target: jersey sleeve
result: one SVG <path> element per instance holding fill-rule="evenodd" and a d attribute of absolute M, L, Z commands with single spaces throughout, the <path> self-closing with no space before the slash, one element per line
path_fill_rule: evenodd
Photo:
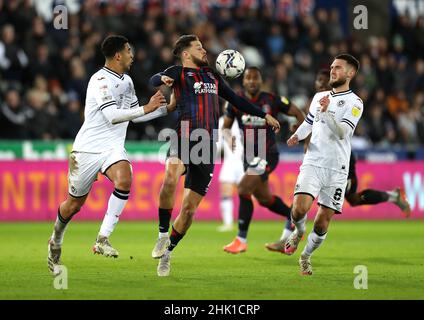
<path fill-rule="evenodd" d="M 291 102 L 287 97 L 283 96 L 274 96 L 274 107 L 280 112 L 285 113 L 283 114 L 288 114 L 290 108 Z"/>
<path fill-rule="evenodd" d="M 138 107 L 139 106 L 139 102 L 137 97 L 136 94 L 134 85 L 132 80 L 130 77 L 130 82 L 132 89 L 132 95 L 131 99 L 130 108 Z"/>
<path fill-rule="evenodd" d="M 343 116 L 341 120 L 342 123 L 346 123 L 348 125 L 352 128 L 352 132 L 354 131 L 362 115 L 363 111 L 363 103 L 361 99 L 359 98 L 355 98 L 348 102 L 349 103 Z"/>
<path fill-rule="evenodd" d="M 160 77 L 164 75 L 174 79 L 174 87 L 180 80 L 180 76 L 182 71 L 182 67 L 174 65 L 168 68 L 162 72 L 156 74 L 150 78 L 149 82 L 153 87 L 157 87 L 163 84 Z"/>
<path fill-rule="evenodd" d="M 316 113 L 316 108 L 314 107 L 317 102 L 318 98 L 318 94 L 315 94 L 309 106 L 309 111 L 304 121 L 311 125 L 313 125 L 314 120 Z"/>
<path fill-rule="evenodd" d="M 93 82 L 92 90 L 99 109 L 100 110 L 102 110 L 106 108 L 117 104 L 114 96 L 111 90 L 111 85 L 110 85 L 108 80 L 104 77 L 99 77 L 101 78 L 95 78 L 92 80 Z"/>

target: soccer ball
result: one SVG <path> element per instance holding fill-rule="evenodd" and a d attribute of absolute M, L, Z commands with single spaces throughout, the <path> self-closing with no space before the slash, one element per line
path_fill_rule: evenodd
<path fill-rule="evenodd" d="M 240 76 L 243 72 L 245 68 L 245 62 L 244 58 L 241 53 L 235 50 L 229 49 L 221 52 L 218 56 L 216 60 L 216 68 L 219 73 L 223 76 L 227 78 L 236 78 Z"/>

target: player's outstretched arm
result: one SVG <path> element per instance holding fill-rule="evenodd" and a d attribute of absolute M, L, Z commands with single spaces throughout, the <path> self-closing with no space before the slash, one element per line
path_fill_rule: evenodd
<path fill-rule="evenodd" d="M 134 123 L 146 122 L 166 115 L 170 112 L 174 111 L 176 108 L 176 101 L 174 93 L 171 93 L 170 103 L 166 105 L 162 105 L 158 108 L 152 112 L 149 113 L 134 119 L 131 121 Z"/>
<path fill-rule="evenodd" d="M 268 114 L 267 114 L 257 107 L 252 104 L 244 98 L 237 95 L 229 86 L 225 84 L 224 80 L 221 78 L 219 81 L 219 95 L 230 103 L 236 108 L 246 113 L 266 119 L 267 124 L 271 126 L 275 131 L 279 131 L 280 127 L 279 122 L 275 118 Z"/>
<path fill-rule="evenodd" d="M 179 66 L 173 66 L 171 67 L 170 67 L 164 71 L 156 74 L 151 77 L 149 81 L 149 84 L 154 87 L 158 87 L 162 85 L 167 85 L 165 86 L 171 87 L 173 86 L 181 71 L 181 67 Z"/>
<path fill-rule="evenodd" d="M 102 109 L 102 111 L 105 116 L 111 124 L 116 124 L 132 120 L 139 117 L 151 112 L 157 109 L 162 105 L 166 104 L 166 99 L 160 91 L 157 91 L 150 99 L 150 101 L 146 105 L 131 109 L 117 109 L 116 103 L 106 108 Z"/>
<path fill-rule="evenodd" d="M 293 135 L 287 140 L 287 144 L 289 147 L 297 145 L 300 141 L 306 139 L 312 131 L 312 124 L 311 124 L 305 119 L 302 124 L 301 124 Z"/>

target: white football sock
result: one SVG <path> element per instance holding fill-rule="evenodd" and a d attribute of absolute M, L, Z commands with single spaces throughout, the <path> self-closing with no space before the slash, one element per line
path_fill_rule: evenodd
<path fill-rule="evenodd" d="M 281 236 L 280 240 L 283 242 L 285 242 L 292 233 L 293 231 L 289 229 L 284 228 L 284 229 Z"/>
<path fill-rule="evenodd" d="M 159 232 L 159 238 L 168 237 L 169 237 L 169 236 L 168 232 Z"/>
<path fill-rule="evenodd" d="M 293 224 L 295 225 L 298 232 L 298 235 L 301 236 L 305 233 L 306 227 L 307 213 L 303 218 L 298 221 L 295 221 L 292 215 L 291 219 Z"/>
<path fill-rule="evenodd" d="M 63 242 L 64 235 L 66 230 L 67 222 L 66 223 L 62 221 L 61 221 L 58 216 L 57 218 L 54 225 L 54 230 L 52 234 L 51 238 L 56 246 L 61 246 Z"/>
<path fill-rule="evenodd" d="M 100 236 L 109 237 L 114 230 L 115 227 L 119 220 L 119 216 L 120 216 L 128 200 L 129 195 L 129 191 L 122 191 L 115 189 L 109 199 L 107 211 L 102 223 L 99 234 Z"/>
<path fill-rule="evenodd" d="M 313 231 L 309 234 L 307 241 L 307 244 L 304 249 L 302 253 L 302 255 L 304 255 L 311 256 L 314 250 L 316 250 L 322 244 L 326 237 L 327 233 L 323 234 L 325 235 L 320 236 Z"/>
<path fill-rule="evenodd" d="M 243 243 L 247 243 L 247 239 L 245 238 L 243 238 L 239 236 L 236 237 Z"/>
<path fill-rule="evenodd" d="M 233 224 L 233 199 L 230 197 L 223 197 L 220 202 L 222 219 L 223 219 L 223 224 L 228 226 Z"/>

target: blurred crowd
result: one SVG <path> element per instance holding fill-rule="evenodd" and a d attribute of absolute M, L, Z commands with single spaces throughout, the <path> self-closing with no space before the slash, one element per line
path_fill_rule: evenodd
<path fill-rule="evenodd" d="M 228 6 L 229 1 L 221 1 L 227 4 L 204 8 L 201 1 L 194 9 L 192 1 L 135 1 L 115 0 L 61 1 L 67 9 L 66 29 L 55 29 L 55 20 L 62 12 L 53 12 L 55 1 L 25 0 L 0 1 L 0 139 L 73 139 L 82 123 L 86 87 L 90 76 L 105 63 L 99 48 L 105 36 L 112 33 L 125 35 L 129 39 L 134 50 L 134 62 L 129 73 L 133 80 L 140 103 L 146 103 L 154 90 L 147 85 L 149 77 L 175 63 L 171 46 L 181 34 L 196 33 L 209 53 L 209 60 L 212 66 L 219 51 L 229 48 L 240 50 L 249 64 L 262 67 L 264 78 L 264 89 L 288 97 L 303 109 L 314 92 L 315 73 L 322 68 L 328 68 L 334 56 L 343 52 L 348 52 L 360 59 L 361 69 L 353 83 L 353 90 L 364 100 L 365 112 L 355 134 L 355 147 L 406 145 L 424 145 L 424 16 L 393 15 L 389 37 L 370 36 L 366 43 L 350 36 L 343 27 L 339 9 L 314 8 L 312 0 L 306 1 L 303 11 L 291 14 L 253 5 L 256 1 L 241 1 L 251 5 Z M 156 140 L 158 132 L 165 127 L 173 126 L 175 115 L 142 124 L 129 125 L 128 139 Z M 235 89 L 240 89 L 240 79 L 231 82 Z M 282 133 L 281 139 L 285 139 L 288 134 L 287 130 Z"/>

